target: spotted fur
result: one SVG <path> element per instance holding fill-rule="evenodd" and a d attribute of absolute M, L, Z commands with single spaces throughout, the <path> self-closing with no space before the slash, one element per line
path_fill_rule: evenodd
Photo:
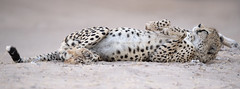
<path fill-rule="evenodd" d="M 80 63 L 87 64 L 98 61 L 140 61 L 163 62 L 187 62 L 193 60 L 198 60 L 202 62 L 207 62 L 215 58 L 223 43 L 227 44 L 226 37 L 220 36 L 217 31 L 213 28 L 208 28 L 201 25 L 194 27 L 192 31 L 187 30 L 176 27 L 171 27 L 170 21 L 165 19 L 160 21 L 153 21 L 146 24 L 146 30 L 140 30 L 131 28 L 123 27 L 116 28 L 112 29 L 105 27 L 96 27 L 83 29 L 80 31 L 72 33 L 65 38 L 62 43 L 58 51 L 45 55 L 41 55 L 36 57 L 30 58 L 25 59 L 20 57 L 15 47 L 9 46 L 7 48 L 8 52 L 16 63 L 20 63 L 34 61 L 43 61 L 60 60 L 69 63 L 76 64 Z"/>

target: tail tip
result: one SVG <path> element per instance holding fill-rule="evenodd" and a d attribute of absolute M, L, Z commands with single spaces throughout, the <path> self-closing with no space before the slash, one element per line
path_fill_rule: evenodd
<path fill-rule="evenodd" d="M 6 50 L 7 50 L 9 54 L 12 58 L 15 63 L 22 63 L 22 59 L 20 57 L 19 53 L 18 53 L 16 48 L 12 46 L 6 46 Z"/>
<path fill-rule="evenodd" d="M 6 46 L 6 50 L 9 52 L 11 49 L 12 48 L 14 47 L 12 46 L 8 45 L 10 46 Z"/>

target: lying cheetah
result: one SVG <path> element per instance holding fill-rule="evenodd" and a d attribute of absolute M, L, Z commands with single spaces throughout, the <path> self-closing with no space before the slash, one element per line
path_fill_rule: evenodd
<path fill-rule="evenodd" d="M 187 62 L 193 60 L 198 60 L 204 63 L 216 58 L 216 56 L 222 45 L 225 45 L 229 47 L 233 47 L 233 45 L 238 45 L 237 43 L 230 39 L 220 34 L 213 28 L 204 27 L 203 25 L 199 24 L 198 26 L 194 27 L 192 31 L 182 29 L 175 27 L 171 27 L 170 21 L 165 19 L 163 20 L 150 22 L 146 24 L 146 30 L 140 30 L 131 28 L 123 27 L 112 29 L 105 27 L 96 27 L 83 29 L 77 32 L 74 32 L 66 37 L 63 41 L 60 47 L 57 51 L 44 55 L 40 55 L 32 58 L 21 58 L 15 47 L 11 46 L 7 46 L 6 48 L 15 63 L 23 63 L 35 61 L 44 61 L 59 60 L 67 63 L 76 64 L 80 63 L 85 64 L 97 61 L 137 61 L 160 62 Z"/>

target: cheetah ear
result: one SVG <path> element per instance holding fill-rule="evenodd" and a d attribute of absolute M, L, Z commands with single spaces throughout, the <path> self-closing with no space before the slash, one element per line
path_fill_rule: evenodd
<path fill-rule="evenodd" d="M 199 24 L 198 26 L 199 28 L 203 27 L 202 24 Z"/>

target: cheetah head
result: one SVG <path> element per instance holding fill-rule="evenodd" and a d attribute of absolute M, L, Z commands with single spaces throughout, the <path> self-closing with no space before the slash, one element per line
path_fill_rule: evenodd
<path fill-rule="evenodd" d="M 192 33 L 194 38 L 193 42 L 192 42 L 196 49 L 195 57 L 194 59 L 198 60 L 204 63 L 205 63 L 216 58 L 217 54 L 221 47 L 222 45 L 222 41 L 223 43 L 222 37 L 220 37 L 216 29 L 207 27 L 202 26 L 204 25 L 199 24 L 199 25 L 193 28 Z"/>

